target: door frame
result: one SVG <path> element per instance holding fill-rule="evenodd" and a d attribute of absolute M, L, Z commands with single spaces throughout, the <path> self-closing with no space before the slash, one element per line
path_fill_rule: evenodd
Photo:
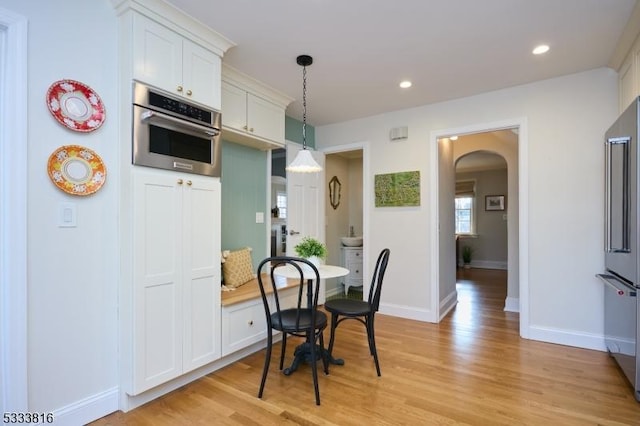
<path fill-rule="evenodd" d="M 529 338 L 530 333 L 529 318 L 529 286 L 528 279 L 529 273 L 528 250 L 529 210 L 528 183 L 529 179 L 528 156 L 528 130 L 526 117 L 518 117 L 500 121 L 463 126 L 455 128 L 436 130 L 430 132 L 430 199 L 431 203 L 430 213 L 431 221 L 430 225 L 431 241 L 431 263 L 432 267 L 430 273 L 432 310 L 436 323 L 440 314 L 439 284 L 440 276 L 440 257 L 439 248 L 440 244 L 439 225 L 440 221 L 439 190 L 439 179 L 440 157 L 438 147 L 438 140 L 449 135 L 459 134 L 481 133 L 510 128 L 518 128 L 518 192 L 519 196 L 518 205 L 518 215 L 519 219 L 518 234 L 519 238 L 518 247 L 518 263 L 519 271 L 518 276 L 519 288 L 520 334 L 521 338 Z"/>
<path fill-rule="evenodd" d="M 0 69 L 0 205 L 10 206 L 0 221 L 0 404 L 3 412 L 28 412 L 27 339 L 27 217 L 28 177 L 27 145 L 28 141 L 27 124 L 28 115 L 27 100 L 27 59 L 28 23 L 25 17 L 0 8 L 0 64 L 6 64 L 5 68 Z M 26 185 L 16 185 L 11 182 L 22 182 Z"/>
<path fill-rule="evenodd" d="M 326 155 L 350 151 L 359 150 L 363 150 L 362 166 L 363 170 L 362 197 L 363 225 L 363 241 L 368 242 L 370 234 L 370 229 L 369 215 L 364 213 L 370 211 L 370 202 L 373 197 L 367 196 L 373 193 L 371 186 L 371 180 L 366 178 L 369 174 L 370 168 L 370 157 L 369 142 L 363 141 L 352 143 L 327 147 L 319 150 Z M 363 295 L 367 295 L 370 284 L 367 277 L 370 277 L 369 259 L 373 259 L 370 256 L 371 244 L 364 243 L 363 246 L 363 257 L 366 261 L 363 264 Z M 326 211 L 326 196 L 322 204 L 323 211 Z"/>

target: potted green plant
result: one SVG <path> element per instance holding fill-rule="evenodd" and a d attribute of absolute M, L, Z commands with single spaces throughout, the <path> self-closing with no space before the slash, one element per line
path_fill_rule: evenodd
<path fill-rule="evenodd" d="M 320 263 L 320 261 L 325 259 L 327 255 L 327 249 L 325 245 L 318 240 L 311 237 L 304 237 L 299 244 L 297 244 L 294 248 L 295 253 L 300 257 L 304 258 L 315 264 L 317 267 Z"/>
<path fill-rule="evenodd" d="M 471 246 L 465 245 L 462 249 L 462 257 L 464 265 L 464 268 L 468 269 L 470 268 L 470 264 L 472 259 L 473 249 Z"/>

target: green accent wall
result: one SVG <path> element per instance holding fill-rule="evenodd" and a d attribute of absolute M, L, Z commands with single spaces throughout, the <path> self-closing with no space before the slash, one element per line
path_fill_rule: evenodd
<path fill-rule="evenodd" d="M 255 270 L 260 261 L 268 256 L 266 251 L 267 239 L 266 223 L 256 223 L 256 212 L 264 212 L 266 222 L 270 212 L 266 211 L 267 202 L 266 195 L 267 181 L 267 153 L 262 151 L 227 141 L 223 141 L 222 150 L 222 187 L 221 196 L 222 200 L 221 219 L 222 226 L 221 235 L 221 244 L 222 250 L 234 250 L 248 246 L 252 248 L 252 258 Z"/>
<path fill-rule="evenodd" d="M 222 147 L 222 173 L 221 244 L 222 250 L 234 250 L 248 246 L 252 248 L 252 259 L 255 269 L 262 260 L 270 255 L 267 251 L 267 234 L 266 223 L 256 224 L 255 218 L 256 212 L 263 212 L 266 220 L 271 212 L 267 210 L 267 185 L 271 183 L 267 181 L 267 152 L 251 148 L 246 146 L 223 140 Z M 302 122 L 287 116 L 285 120 L 285 139 L 302 144 Z M 315 148 L 315 128 L 307 124 L 307 143 L 309 147 Z M 281 160 L 283 169 L 285 163 Z"/>
<path fill-rule="evenodd" d="M 286 115 L 285 120 L 285 139 L 291 141 L 296 142 L 302 145 L 302 122 Z M 315 128 L 307 123 L 306 130 L 306 140 L 307 146 L 315 149 Z"/>

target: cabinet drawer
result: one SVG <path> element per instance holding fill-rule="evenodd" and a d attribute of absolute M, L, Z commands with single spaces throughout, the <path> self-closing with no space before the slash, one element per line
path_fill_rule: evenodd
<path fill-rule="evenodd" d="M 223 332 L 222 333 L 222 354 L 227 355 L 266 338 L 266 321 L 264 309 L 261 299 L 257 299 L 243 303 L 223 308 L 222 321 Z"/>
<path fill-rule="evenodd" d="M 362 263 L 362 251 L 361 249 L 359 250 L 346 250 L 345 253 L 345 261 L 348 263 L 358 262 Z"/>
<path fill-rule="evenodd" d="M 361 286 L 363 278 L 363 274 L 362 271 L 363 265 L 361 261 L 358 262 L 348 263 L 347 268 L 351 272 L 345 278 L 345 280 L 351 283 L 358 282 Z"/>

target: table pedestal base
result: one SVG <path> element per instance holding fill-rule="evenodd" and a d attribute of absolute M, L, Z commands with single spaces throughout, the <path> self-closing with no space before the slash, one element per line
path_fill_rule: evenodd
<path fill-rule="evenodd" d="M 283 373 L 287 376 L 296 371 L 301 362 L 311 363 L 311 343 L 305 342 L 296 347 L 294 354 L 294 359 L 290 367 L 284 368 Z M 325 358 L 329 364 L 338 365 L 344 365 L 344 360 L 342 359 L 333 358 L 330 354 L 327 349 L 321 348 L 318 344 L 315 348 L 316 355 L 318 358 L 315 363 L 321 362 Z"/>

